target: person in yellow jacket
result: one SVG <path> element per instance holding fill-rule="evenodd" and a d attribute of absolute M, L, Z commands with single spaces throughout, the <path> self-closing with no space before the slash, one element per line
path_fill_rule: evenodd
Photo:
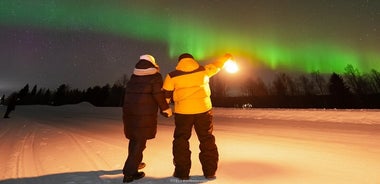
<path fill-rule="evenodd" d="M 189 146 L 189 141 L 193 125 L 200 142 L 200 151 L 199 158 L 201 163 L 204 176 L 208 179 L 216 179 L 215 174 L 217 169 L 219 156 L 213 133 L 213 124 L 212 105 L 210 97 L 211 93 L 209 82 L 210 77 L 218 73 L 225 63 L 232 56 L 228 53 L 222 58 L 213 63 L 203 66 L 198 63 L 191 54 L 185 53 L 179 56 L 177 65 L 175 70 L 167 74 L 163 84 L 163 88 L 167 100 L 173 99 L 174 103 L 174 111 L 175 125 L 173 145 L 173 161 L 175 166 L 175 170 L 173 176 L 182 180 L 188 180 L 191 166 L 191 152 Z"/>

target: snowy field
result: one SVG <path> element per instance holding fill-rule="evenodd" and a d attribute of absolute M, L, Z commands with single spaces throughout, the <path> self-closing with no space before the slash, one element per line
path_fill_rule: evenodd
<path fill-rule="evenodd" d="M 203 178 L 198 157 L 198 141 L 194 133 L 191 139 L 192 159 L 191 179 L 185 182 L 179 181 L 172 177 L 173 171 L 171 147 L 174 120 L 160 117 L 157 138 L 148 142 L 144 155 L 144 161 L 148 164 L 143 170 L 147 176 L 132 183 L 159 184 L 176 183 L 261 184 L 380 184 L 380 110 L 327 110 L 305 109 L 301 110 L 279 109 L 253 109 L 251 110 L 214 108 L 216 139 L 220 155 L 219 167 L 216 180 L 208 181 Z M 84 103 L 76 105 L 68 105 L 59 107 L 41 106 L 17 106 L 10 119 L 0 119 L 0 184 L 49 184 L 53 183 L 72 184 L 122 183 L 121 169 L 126 158 L 128 141 L 123 136 L 120 108 L 100 108 Z M 6 107 L 0 107 L 2 117 Z"/>

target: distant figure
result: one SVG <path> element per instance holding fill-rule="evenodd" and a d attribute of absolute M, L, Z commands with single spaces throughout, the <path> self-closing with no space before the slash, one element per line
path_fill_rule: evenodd
<path fill-rule="evenodd" d="M 163 81 L 162 76 L 159 72 L 159 68 L 153 56 L 149 55 L 142 55 L 137 63 L 129 81 L 128 81 L 125 93 L 123 108 L 123 113 L 124 133 L 126 138 L 129 139 L 128 155 L 123 170 L 124 177 L 122 181 L 128 183 L 146 176 L 144 172 L 137 172 L 146 165 L 142 163 L 143 157 L 143 152 L 146 147 L 147 140 L 155 138 L 157 130 L 157 120 L 158 108 L 160 108 L 162 114 L 166 117 L 172 116 L 172 112 L 171 109 L 167 103 L 162 89 Z"/>
<path fill-rule="evenodd" d="M 18 94 L 16 93 L 12 93 L 7 99 L 6 101 L 7 107 L 6 111 L 4 115 L 4 118 L 10 118 L 9 115 L 12 112 L 10 111 L 14 111 L 15 109 L 15 107 L 17 102 Z"/>
<path fill-rule="evenodd" d="M 210 97 L 211 93 L 209 85 L 209 79 L 220 71 L 226 61 L 233 56 L 227 54 L 222 58 L 213 63 L 203 66 L 199 65 L 192 55 L 185 53 L 179 56 L 176 68 L 166 76 L 163 87 L 166 92 L 166 96 L 167 100 L 173 99 L 174 103 L 174 111 L 175 125 L 173 145 L 173 151 L 175 170 L 173 176 L 182 180 L 188 180 L 191 166 L 191 152 L 189 148 L 189 140 L 191 136 L 192 130 L 194 128 L 200 142 L 199 146 L 200 150 L 199 158 L 201 163 L 204 177 L 208 179 L 216 179 L 215 175 L 218 163 L 218 152 L 213 133 L 213 124 L 212 105 Z"/>
<path fill-rule="evenodd" d="M 1 98 L 1 100 L 0 104 L 3 105 L 5 104 L 5 96 L 4 94 Z"/>

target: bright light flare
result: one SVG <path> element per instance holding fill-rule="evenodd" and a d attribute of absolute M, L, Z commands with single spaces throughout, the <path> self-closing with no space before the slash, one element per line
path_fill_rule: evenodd
<path fill-rule="evenodd" d="M 226 61 L 223 67 L 228 73 L 235 73 L 239 70 L 238 66 L 236 62 L 230 59 Z"/>

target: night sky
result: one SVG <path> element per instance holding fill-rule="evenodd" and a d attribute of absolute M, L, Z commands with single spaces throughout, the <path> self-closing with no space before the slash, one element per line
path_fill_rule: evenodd
<path fill-rule="evenodd" d="M 25 84 L 36 85 L 40 88 L 56 89 L 60 84 L 67 84 L 73 88 L 85 89 L 97 85 L 112 84 L 124 74 L 129 76 L 140 55 L 148 53 L 154 55 L 161 68 L 161 73 L 164 75 L 175 67 L 178 55 L 184 52 L 192 53 L 200 62 L 205 63 L 227 52 L 232 53 L 238 62 L 247 64 L 254 72 L 244 71 L 250 75 L 263 75 L 262 71 L 312 72 L 317 71 L 323 73 L 342 72 L 349 63 L 364 73 L 372 69 L 380 70 L 380 0 L 252 0 L 248 2 L 242 1 L 213 0 L 205 1 L 195 0 L 191 1 L 171 0 L 80 0 L 0 0 L 0 93 L 22 88 Z"/>

